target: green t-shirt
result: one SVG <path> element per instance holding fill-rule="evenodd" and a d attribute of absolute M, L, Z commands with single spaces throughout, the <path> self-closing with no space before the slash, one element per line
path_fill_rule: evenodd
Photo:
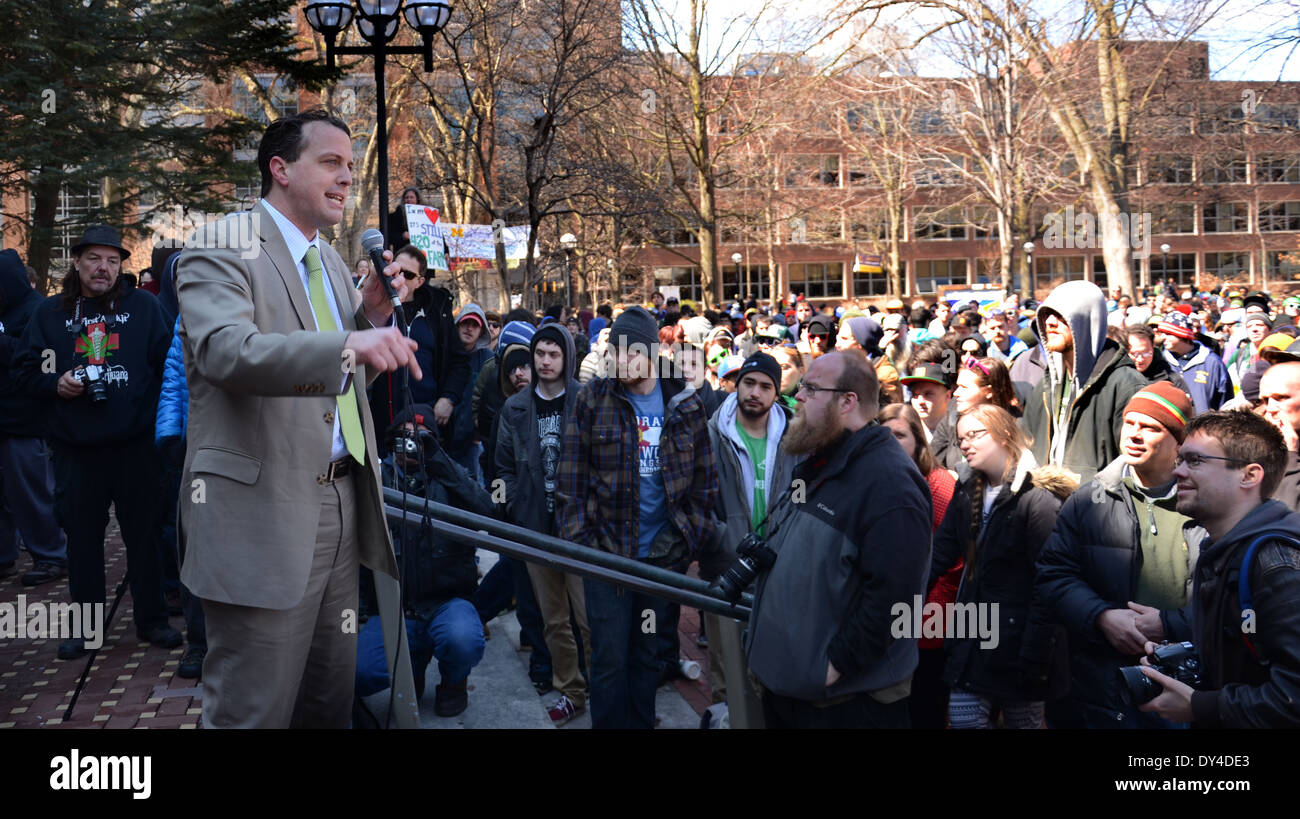
<path fill-rule="evenodd" d="M 766 436 L 758 438 L 751 437 L 738 422 L 736 429 L 747 451 L 755 472 L 754 496 L 751 506 L 751 524 L 760 536 L 764 536 L 766 511 L 766 489 L 765 480 L 767 440 Z"/>
<path fill-rule="evenodd" d="M 1126 476 L 1123 482 L 1131 497 L 1140 522 L 1140 545 L 1143 561 L 1134 598 L 1136 602 L 1165 610 L 1182 608 L 1187 603 L 1187 583 L 1190 571 L 1188 550 L 1181 527 L 1189 519 L 1176 511 L 1176 494 L 1170 485 L 1153 489 L 1140 488 L 1131 476 Z"/>

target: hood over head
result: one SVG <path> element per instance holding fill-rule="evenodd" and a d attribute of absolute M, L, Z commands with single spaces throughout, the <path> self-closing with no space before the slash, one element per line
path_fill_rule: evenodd
<path fill-rule="evenodd" d="M 563 377 L 566 385 L 575 378 L 577 366 L 577 355 L 573 337 L 567 327 L 556 322 L 551 322 L 539 328 L 532 338 L 529 349 L 531 355 L 535 353 L 537 345 L 540 341 L 546 340 L 556 343 L 562 351 L 564 356 L 564 366 Z M 535 365 L 532 372 L 532 383 L 535 387 L 538 382 L 538 374 Z"/>
<path fill-rule="evenodd" d="M 33 290 L 31 285 L 23 262 L 17 251 L 10 249 L 0 250 L 0 305 L 5 309 L 11 308 L 27 297 L 27 294 Z"/>
<path fill-rule="evenodd" d="M 475 350 L 483 349 L 490 346 L 491 336 L 487 326 L 487 317 L 485 312 L 480 306 L 471 302 L 464 305 L 456 317 L 456 323 L 458 327 L 461 320 L 470 315 L 476 316 L 478 318 L 482 331 L 475 346 Z"/>
<path fill-rule="evenodd" d="M 1055 288 L 1035 313 L 1035 322 L 1039 338 L 1046 340 L 1045 323 L 1046 311 L 1055 312 L 1065 320 L 1073 335 L 1074 377 L 1081 384 L 1086 383 L 1107 339 L 1108 322 L 1105 295 L 1094 283 L 1085 281 L 1069 281 Z"/>

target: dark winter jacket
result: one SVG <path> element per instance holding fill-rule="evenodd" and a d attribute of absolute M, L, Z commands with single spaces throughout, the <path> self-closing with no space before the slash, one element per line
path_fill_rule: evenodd
<path fill-rule="evenodd" d="M 1070 642 L 1071 700 L 1081 716 L 1090 715 L 1089 723 L 1124 727 L 1132 712 L 1123 703 L 1117 668 L 1136 664 L 1138 658 L 1119 654 L 1101 632 L 1096 618 L 1107 609 L 1126 609 L 1129 601 L 1144 603 L 1135 597 L 1143 563 L 1139 515 L 1124 484 L 1125 464 L 1118 458 L 1065 501 L 1053 530 L 1038 559 L 1038 592 L 1051 606 L 1053 618 L 1068 629 Z M 1160 612 L 1165 638 L 1172 642 L 1192 639 L 1190 616 L 1191 568 L 1195 566 L 1200 545 L 1206 536 L 1203 528 L 1193 525 L 1184 528 L 1188 560 L 1188 607 Z"/>
<path fill-rule="evenodd" d="M 1227 369 L 1218 355 L 1203 344 L 1196 343 L 1196 348 L 1185 357 L 1179 357 L 1168 350 L 1164 350 L 1164 357 L 1168 365 L 1182 373 L 1185 388 L 1192 399 L 1196 414 L 1218 409 L 1223 403 L 1233 397 L 1233 390 Z"/>
<path fill-rule="evenodd" d="M 390 521 L 394 550 L 401 568 L 402 591 L 407 615 L 428 621 L 446 601 L 455 598 L 472 600 L 477 587 L 477 566 L 475 562 L 475 547 L 434 533 L 425 521 L 397 524 Z M 424 477 L 395 467 L 391 456 L 381 464 L 383 486 L 400 490 L 404 488 L 417 497 L 425 497 L 434 502 L 455 506 L 480 515 L 495 516 L 496 510 L 490 495 L 434 441 L 426 443 L 426 464 Z"/>
<path fill-rule="evenodd" d="M 1080 482 L 1091 481 L 1097 472 L 1118 457 L 1123 406 L 1147 383 L 1115 341 L 1108 339 L 1104 296 L 1092 282 L 1074 281 L 1057 287 L 1039 308 L 1036 318 L 1040 338 L 1047 338 L 1043 325 L 1046 311 L 1053 310 L 1066 320 L 1073 334 L 1073 370 L 1067 375 L 1059 353 L 1044 353 L 1047 372 L 1029 397 L 1021 427 L 1032 437 L 1032 452 L 1037 463 L 1062 466 L 1080 476 Z M 1063 385 L 1069 394 L 1063 420 L 1061 394 Z"/>
<path fill-rule="evenodd" d="M 1300 549 L 1273 540 L 1260 546 L 1249 569 L 1253 608 L 1253 633 L 1246 633 L 1239 602 L 1239 585 L 1243 559 L 1248 546 L 1262 534 L 1281 532 L 1294 539 L 1300 538 L 1300 516 L 1278 501 L 1269 500 L 1254 509 L 1218 541 L 1203 544 L 1195 574 L 1193 593 L 1193 629 L 1205 672 L 1203 686 L 1191 696 L 1194 721 L 1200 727 L 1258 728 L 1263 727 L 1300 727 Z"/>
<path fill-rule="evenodd" d="M 969 471 L 959 445 L 956 435 L 958 417 L 956 401 L 950 400 L 947 412 L 933 431 L 929 446 L 937 463 L 946 469 L 957 471 L 963 479 L 969 476 Z"/>
<path fill-rule="evenodd" d="M 30 320 L 44 299 L 31 286 L 24 266 L 16 251 L 7 249 L 0 252 L 0 435 L 30 438 L 44 437 L 46 433 L 39 399 L 22 389 L 15 366 L 24 348 L 22 338 Z"/>
<path fill-rule="evenodd" d="M 467 362 L 469 373 L 465 388 L 456 404 L 452 422 L 453 426 L 448 451 L 454 454 L 464 451 L 476 441 L 481 440 L 476 428 L 473 407 L 473 395 L 480 372 L 483 366 L 494 354 L 490 347 L 490 334 L 486 329 L 487 322 L 485 312 L 476 304 L 470 303 L 463 306 L 457 317 L 458 321 L 469 313 L 479 316 L 484 328 L 474 349 L 467 354 Z"/>
<path fill-rule="evenodd" d="M 1061 696 L 1069 685 L 1065 630 L 1055 623 L 1045 599 L 1035 591 L 1036 560 L 1054 525 L 1064 497 L 1078 486 L 1058 469 L 1035 469 L 1033 458 L 1024 453 L 1011 480 L 1004 484 L 993 504 L 987 523 L 982 526 L 958 593 L 958 604 L 986 604 L 988 621 L 992 625 L 991 604 L 998 604 L 996 627 L 997 644 L 982 647 L 980 636 L 946 640 L 947 659 L 944 677 L 946 684 L 997 699 L 1043 701 Z M 973 503 L 983 503 L 982 491 L 977 485 L 967 488 Z"/>
<path fill-rule="evenodd" d="M 420 381 L 411 380 L 410 389 L 414 403 L 432 404 L 444 397 L 454 404 L 460 401 L 469 379 L 468 356 L 461 342 L 453 319 L 451 294 L 447 290 L 426 284 L 415 290 L 412 300 L 402 305 L 409 328 L 410 338 L 417 342 L 416 358 L 423 375 Z M 403 388 L 404 369 L 391 373 L 381 373 L 369 387 L 369 397 L 373 419 L 377 428 L 388 428 L 396 414 L 406 406 Z M 451 430 L 445 426 L 440 432 L 444 441 L 449 440 Z"/>
<path fill-rule="evenodd" d="M 736 547 L 745 536 L 753 531 L 752 507 L 755 472 L 747 451 L 737 432 L 738 397 L 734 393 L 727 396 L 721 407 L 709 420 L 709 436 L 717 462 L 719 492 L 715 514 L 720 522 L 715 539 L 704 548 L 699 556 L 699 577 L 712 581 L 736 560 Z M 770 511 L 783 492 L 790 487 L 793 469 L 799 458 L 782 451 L 779 444 L 792 414 L 779 402 L 774 402 L 768 417 L 765 474 L 765 505 Z"/>
<path fill-rule="evenodd" d="M 1181 390 L 1190 394 L 1181 372 L 1175 367 L 1171 366 L 1168 360 L 1161 352 L 1157 351 L 1146 371 L 1139 371 L 1139 374 L 1146 378 L 1149 383 L 1154 383 L 1160 381 L 1167 381 Z"/>
<path fill-rule="evenodd" d="M 100 300 L 78 299 L 71 311 L 63 309 L 60 296 L 49 297 L 36 309 L 23 338 L 24 354 L 18 368 L 23 385 L 43 402 L 43 411 L 48 413 L 50 438 L 72 445 L 90 447 L 116 444 L 154 434 L 157 406 L 165 363 L 173 333 L 157 297 L 126 284 L 113 305 Z M 89 390 L 69 400 L 57 396 L 57 382 L 63 373 L 88 363 L 102 366 L 107 401 L 94 403 Z M 42 351 L 49 349 L 55 352 L 53 372 L 44 372 Z"/>
<path fill-rule="evenodd" d="M 545 475 L 535 400 L 538 375 L 534 367 L 531 388 L 518 392 L 507 399 L 501 411 L 495 451 L 496 477 L 504 481 L 506 520 L 539 533 L 553 535 L 556 531 L 554 518 L 547 510 Z M 535 351 L 538 340 L 548 340 L 559 344 L 565 355 L 564 427 L 572 416 L 580 386 L 574 377 L 577 360 L 572 336 L 562 324 L 550 323 L 536 331 L 530 346 Z"/>
<path fill-rule="evenodd" d="M 639 431 L 633 407 L 623 384 L 615 378 L 597 378 L 585 385 L 579 392 L 573 415 L 568 421 L 562 447 L 556 499 L 559 537 L 629 558 L 637 554 L 640 520 Z M 694 557 L 713 536 L 717 486 L 716 467 L 708 432 L 708 417 L 695 391 L 680 380 L 660 377 L 664 406 L 664 422 L 660 439 L 660 457 L 669 522 L 687 557 Z"/>
<path fill-rule="evenodd" d="M 793 470 L 794 487 L 786 489 L 769 516 L 767 541 L 777 555 L 774 567 L 759 576 L 745 646 L 750 668 L 765 687 L 781 695 L 807 701 L 819 701 L 866 692 L 892 692 L 891 702 L 914 673 L 919 657 L 916 636 L 895 636 L 896 603 L 910 606 L 923 595 L 930 562 L 931 508 L 928 484 L 887 427 L 873 422 L 807 458 Z M 832 687 L 825 686 L 829 662 L 843 675 Z"/>
<path fill-rule="evenodd" d="M 1036 344 L 1025 353 L 1017 356 L 1010 366 L 1010 375 L 1015 393 L 1022 406 L 1027 406 L 1029 398 L 1043 378 L 1045 371 L 1044 355 L 1045 351 L 1041 344 Z"/>

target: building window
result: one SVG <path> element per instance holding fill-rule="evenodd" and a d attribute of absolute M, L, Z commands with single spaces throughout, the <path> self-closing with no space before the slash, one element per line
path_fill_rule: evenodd
<path fill-rule="evenodd" d="M 681 300 L 691 300 L 703 307 L 703 292 L 700 282 L 699 269 L 695 267 L 671 267 L 670 272 L 670 279 L 669 284 L 679 286 L 679 296 Z M 710 302 L 712 299 L 712 294 L 710 294 Z"/>
<path fill-rule="evenodd" d="M 1190 156 L 1156 155 L 1148 160 L 1147 168 L 1149 181 L 1155 184 L 1171 184 L 1184 185 L 1194 182 L 1193 161 Z"/>
<path fill-rule="evenodd" d="M 863 157 L 850 157 L 847 161 L 846 174 L 847 182 L 850 187 L 880 187 L 881 183 L 867 159 Z"/>
<path fill-rule="evenodd" d="M 975 206 L 970 209 L 970 218 L 973 239 L 995 239 L 999 238 L 997 210 L 990 206 Z"/>
<path fill-rule="evenodd" d="M 1191 286 L 1195 285 L 1196 273 L 1195 266 L 1196 258 L 1194 253 L 1172 254 L 1153 254 L 1150 257 L 1151 281 L 1159 280 L 1179 286 Z"/>
<path fill-rule="evenodd" d="M 1206 253 L 1204 257 L 1205 275 L 1211 278 L 1217 278 L 1220 282 L 1235 281 L 1246 281 L 1249 276 L 1249 254 L 1244 252 Z"/>
<path fill-rule="evenodd" d="M 885 266 L 885 260 L 883 254 L 871 252 L 856 253 L 851 282 L 853 297 L 859 298 L 863 297 L 884 295 L 888 294 L 888 277 Z M 879 266 L 880 272 L 874 272 L 858 271 L 858 261 L 866 262 L 872 266 Z"/>
<path fill-rule="evenodd" d="M 1255 179 L 1257 183 L 1293 183 L 1300 182 L 1300 157 L 1294 156 L 1262 156 L 1257 158 L 1256 164 Z"/>
<path fill-rule="evenodd" d="M 1149 205 L 1152 216 L 1152 232 L 1157 235 L 1164 234 L 1194 234 L 1196 225 L 1195 205 L 1188 203 L 1159 203 Z"/>
<path fill-rule="evenodd" d="M 1268 251 L 1265 255 L 1265 261 L 1268 277 L 1275 281 L 1280 279 L 1290 281 L 1300 281 L 1300 251 Z"/>
<path fill-rule="evenodd" d="M 840 183 L 840 158 L 838 154 L 790 154 L 786 158 L 785 188 L 839 187 Z"/>
<path fill-rule="evenodd" d="M 966 259 L 940 259 L 938 260 L 919 260 L 912 262 L 914 267 L 917 292 L 925 294 L 936 293 L 941 286 L 966 284 L 968 280 Z"/>
<path fill-rule="evenodd" d="M 1300 201 L 1286 202 L 1260 205 L 1258 220 L 1260 232 L 1273 231 L 1300 231 Z"/>
<path fill-rule="evenodd" d="M 791 263 L 787 265 L 789 280 L 789 289 L 797 293 L 802 293 L 809 299 L 843 298 L 843 262 L 823 262 L 821 263 Z"/>
<path fill-rule="evenodd" d="M 1243 202 L 1205 203 L 1204 208 L 1203 233 L 1215 233 L 1246 232 L 1248 228 L 1248 211 L 1247 204 Z"/>
<path fill-rule="evenodd" d="M 885 210 L 869 210 L 861 212 L 849 214 L 849 239 L 856 241 L 877 241 L 882 242 L 887 238 L 888 220 Z"/>
<path fill-rule="evenodd" d="M 837 215 L 826 215 L 822 216 L 810 216 L 806 222 L 806 240 L 810 242 L 840 242 L 843 237 L 843 228 L 842 221 Z"/>
<path fill-rule="evenodd" d="M 1254 109 L 1253 118 L 1257 132 L 1266 131 L 1277 131 L 1300 128 L 1300 106 L 1293 104 L 1260 104 Z"/>
<path fill-rule="evenodd" d="M 290 82 L 273 74 L 256 75 L 256 80 L 261 87 L 270 91 L 272 104 L 278 119 L 298 113 L 299 107 L 297 88 Z M 261 104 L 245 85 L 242 79 L 237 79 L 232 82 L 232 104 L 235 111 L 248 118 L 263 124 L 269 124 L 268 117 Z M 249 135 L 236 146 L 235 159 L 242 161 L 256 161 L 261 134 L 255 133 Z"/>
<path fill-rule="evenodd" d="M 234 186 L 233 197 L 239 210 L 251 210 L 261 196 L 261 187 L 260 180 L 249 184 L 237 184 Z"/>
<path fill-rule="evenodd" d="M 951 134 L 955 132 L 942 110 L 936 109 L 916 111 L 912 116 L 909 131 L 913 134 L 923 134 L 927 135 L 942 134 Z"/>
<path fill-rule="evenodd" d="M 1245 115 L 1242 105 L 1238 104 L 1214 107 L 1203 111 L 1200 123 L 1199 134 L 1231 134 L 1240 133 L 1245 120 Z"/>
<path fill-rule="evenodd" d="M 1058 256 L 1046 257 L 1036 256 L 1034 260 L 1035 282 L 1035 288 L 1039 290 L 1050 290 L 1066 281 L 1085 280 L 1085 256 Z"/>
<path fill-rule="evenodd" d="M 722 267 L 722 293 L 724 302 L 733 300 L 739 293 L 742 301 L 747 301 L 750 295 L 761 301 L 769 300 L 770 294 L 767 265 L 746 265 L 742 262 L 740 266 L 732 265 Z"/>
<path fill-rule="evenodd" d="M 914 208 L 914 239 L 919 240 L 933 240 L 966 239 L 966 220 L 960 207 L 938 208 L 919 208 Z"/>
<path fill-rule="evenodd" d="M 59 277 L 71 264 L 72 259 L 70 247 L 78 242 L 91 214 L 97 211 L 102 201 L 101 183 L 74 184 L 65 182 L 60 189 L 51 242 L 50 273 L 52 279 Z M 35 206 L 34 196 L 29 196 L 29 212 L 34 212 Z"/>
<path fill-rule="evenodd" d="M 961 185 L 962 179 L 963 158 L 955 156 L 948 157 L 928 157 L 921 159 L 913 173 L 914 182 L 917 187 L 947 187 Z"/>
<path fill-rule="evenodd" d="M 1101 289 L 1109 295 L 1108 280 L 1108 273 L 1106 268 L 1104 256 L 1099 254 L 1092 257 L 1093 263 L 1093 276 L 1092 281 Z M 1131 261 L 1133 277 L 1137 281 L 1137 260 Z"/>
<path fill-rule="evenodd" d="M 1247 163 L 1244 157 L 1216 159 L 1204 159 L 1202 165 L 1202 181 L 1206 184 L 1234 184 L 1245 183 L 1249 180 Z"/>

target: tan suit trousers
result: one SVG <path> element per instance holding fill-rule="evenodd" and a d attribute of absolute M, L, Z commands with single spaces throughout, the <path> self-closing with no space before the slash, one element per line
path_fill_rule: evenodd
<path fill-rule="evenodd" d="M 294 607 L 282 610 L 231 605 L 202 599 L 207 628 L 208 649 L 203 669 L 203 721 L 206 728 L 346 728 L 350 725 L 357 649 L 356 621 L 359 581 L 359 553 L 355 481 L 366 479 L 363 472 L 355 471 L 319 488 L 321 509 L 313 562 L 304 596 Z"/>
<path fill-rule="evenodd" d="M 585 682 L 580 672 L 576 642 L 570 619 L 570 609 L 581 633 L 586 663 L 590 671 L 591 644 L 582 577 L 528 562 L 527 568 L 544 622 L 544 640 L 551 656 L 554 688 L 569 698 L 577 708 L 585 707 Z"/>

